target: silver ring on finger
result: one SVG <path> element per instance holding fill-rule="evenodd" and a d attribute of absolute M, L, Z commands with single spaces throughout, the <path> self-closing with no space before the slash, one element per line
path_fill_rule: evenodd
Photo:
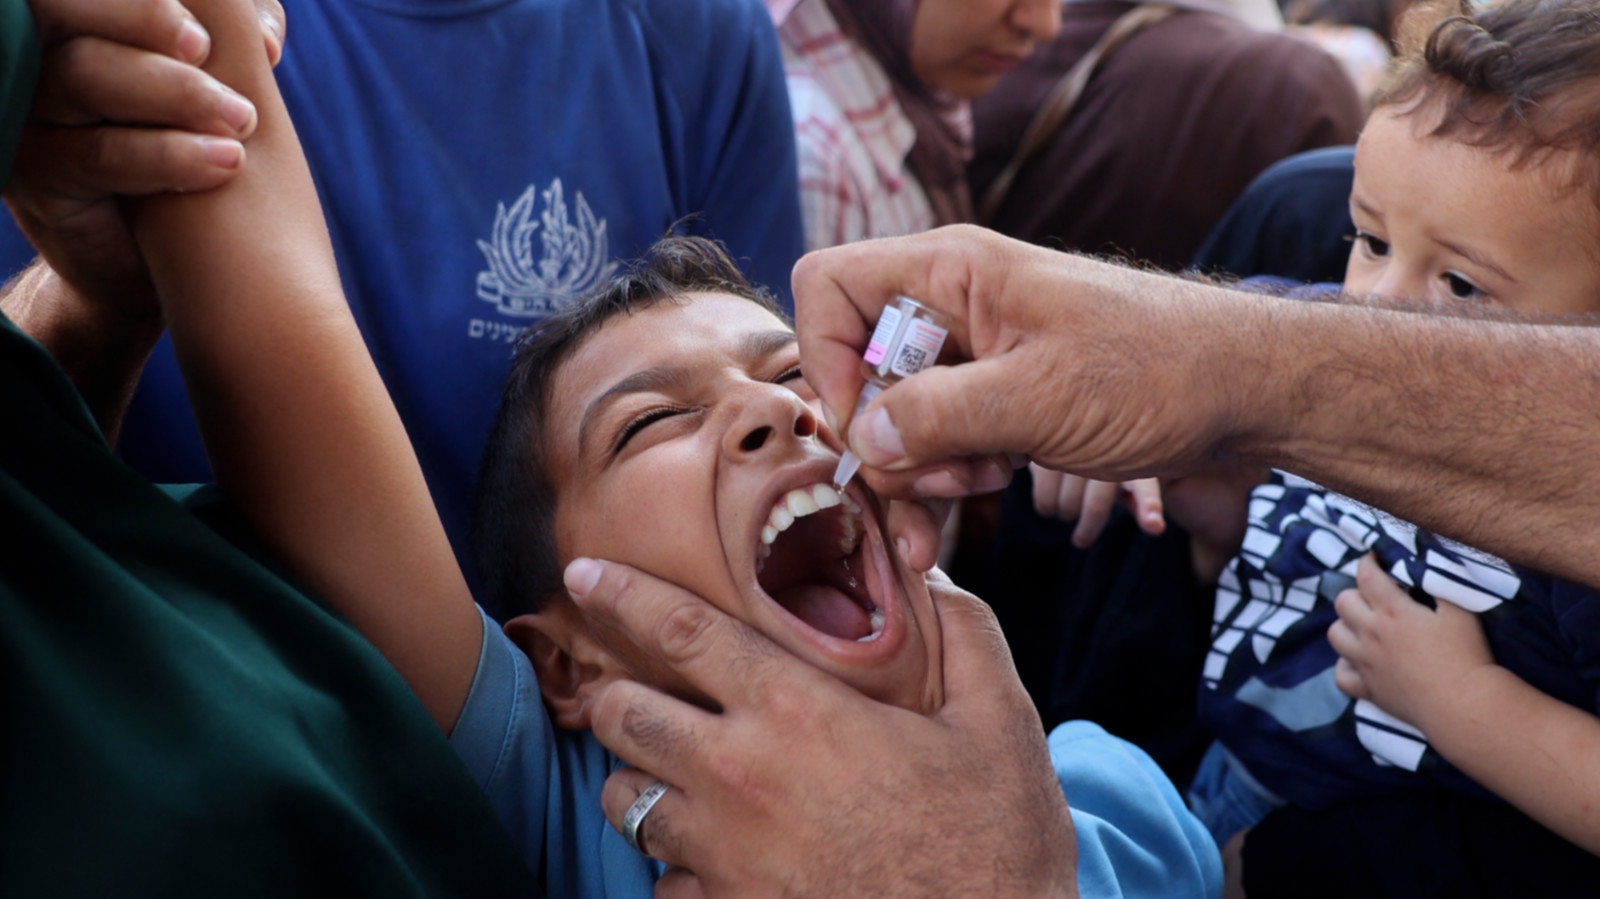
<path fill-rule="evenodd" d="M 621 831 L 626 842 L 636 851 L 644 855 L 649 855 L 639 836 L 639 828 L 654 806 L 671 787 L 659 778 L 644 789 L 626 811 L 623 817 Z"/>

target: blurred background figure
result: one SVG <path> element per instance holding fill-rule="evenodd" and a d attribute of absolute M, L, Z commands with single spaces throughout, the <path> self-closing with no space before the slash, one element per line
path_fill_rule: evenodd
<path fill-rule="evenodd" d="M 1004 74 L 1024 62 L 1039 44 L 1052 40 L 1059 27 L 1059 0 L 766 0 L 782 44 L 799 158 L 800 191 L 808 251 L 862 239 L 909 235 L 940 225 L 973 221 L 972 205 L 965 178 L 965 163 L 972 149 L 969 101 L 991 91 Z"/>
<path fill-rule="evenodd" d="M 1287 32 L 1310 41 L 1338 59 L 1354 81 L 1363 100 L 1370 101 L 1386 77 L 1394 52 L 1394 38 L 1399 21 L 1416 0 L 1285 0 L 1283 14 L 1288 25 Z"/>
<path fill-rule="evenodd" d="M 1223 214 L 1255 176 L 1276 161 L 1305 150 L 1353 142 L 1364 119 L 1364 107 L 1336 61 L 1290 37 L 1257 29 L 1209 4 L 1160 5 L 1094 0 L 1065 3 L 1060 36 L 1003 79 L 994 92 L 974 103 L 974 154 L 968 175 L 985 224 L 1029 242 L 1090 252 L 1120 254 L 1174 270 L 1184 267 Z M 1061 111 L 1073 74 L 1084 80 L 1075 102 Z"/>

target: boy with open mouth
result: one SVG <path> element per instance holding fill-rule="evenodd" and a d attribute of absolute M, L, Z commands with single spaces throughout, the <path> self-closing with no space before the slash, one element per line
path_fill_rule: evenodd
<path fill-rule="evenodd" d="M 897 543 L 931 522 L 892 510 L 859 482 L 837 491 L 830 483 L 840 451 L 800 373 L 793 331 L 716 245 L 693 237 L 663 240 L 647 259 L 523 341 L 484 462 L 477 538 L 490 600 L 507 621 L 503 629 L 475 607 L 432 504 L 409 441 L 345 305 L 311 181 L 267 65 L 238 36 L 254 25 L 248 5 L 206 0 L 194 4 L 213 32 L 218 75 L 256 101 L 260 116 L 247 171 L 223 192 L 164 200 L 141 211 L 140 235 L 219 479 L 270 551 L 386 655 L 450 740 L 553 895 L 648 896 L 665 869 L 610 828 L 601 811 L 600 790 L 619 762 L 587 731 L 589 698 L 604 683 L 623 676 L 696 700 L 695 691 L 648 654 L 592 627 L 560 585 L 563 566 L 580 555 L 612 559 L 693 591 L 799 657 L 882 702 L 928 713 L 944 699 L 940 630 L 926 577 L 906 564 Z M 1217 849 L 1149 758 L 1088 724 L 1051 739 L 1078 833 L 1079 881 L 1091 895 L 1217 895 L 1222 879 Z"/>

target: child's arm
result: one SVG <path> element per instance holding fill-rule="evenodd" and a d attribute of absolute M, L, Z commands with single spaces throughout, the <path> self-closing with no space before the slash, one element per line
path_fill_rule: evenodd
<path fill-rule="evenodd" d="M 235 181 L 211 193 L 146 200 L 135 211 L 136 234 L 147 257 L 214 469 L 270 550 L 348 618 L 398 669 L 442 728 L 452 728 L 475 673 L 482 627 L 431 500 L 409 440 L 345 303 L 325 226 L 305 161 L 268 65 L 254 8 L 248 0 L 188 0 L 187 4 L 210 32 L 213 43 L 207 70 L 256 103 L 260 125 L 248 143 L 245 169 Z"/>
<path fill-rule="evenodd" d="M 1548 696 L 1494 663 L 1476 615 L 1441 600 L 1436 613 L 1415 601 L 1369 557 L 1361 562 L 1357 589 L 1342 592 L 1335 603 L 1341 619 L 1330 628 L 1329 639 L 1341 656 L 1336 675 L 1339 686 L 1352 696 L 1368 699 L 1423 731 L 1433 748 L 1470 777 L 1557 833 L 1590 852 L 1600 854 L 1600 718 Z"/>

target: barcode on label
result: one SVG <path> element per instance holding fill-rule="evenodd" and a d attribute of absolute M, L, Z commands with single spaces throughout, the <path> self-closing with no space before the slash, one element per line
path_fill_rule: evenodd
<path fill-rule="evenodd" d="M 903 334 L 892 358 L 891 372 L 900 378 L 910 377 L 935 362 L 947 335 L 946 330 L 927 322 L 913 319 Z"/>
<path fill-rule="evenodd" d="M 902 345 L 894 364 L 894 370 L 905 372 L 916 372 L 922 370 L 927 364 L 927 352 L 920 347 L 909 345 Z"/>

